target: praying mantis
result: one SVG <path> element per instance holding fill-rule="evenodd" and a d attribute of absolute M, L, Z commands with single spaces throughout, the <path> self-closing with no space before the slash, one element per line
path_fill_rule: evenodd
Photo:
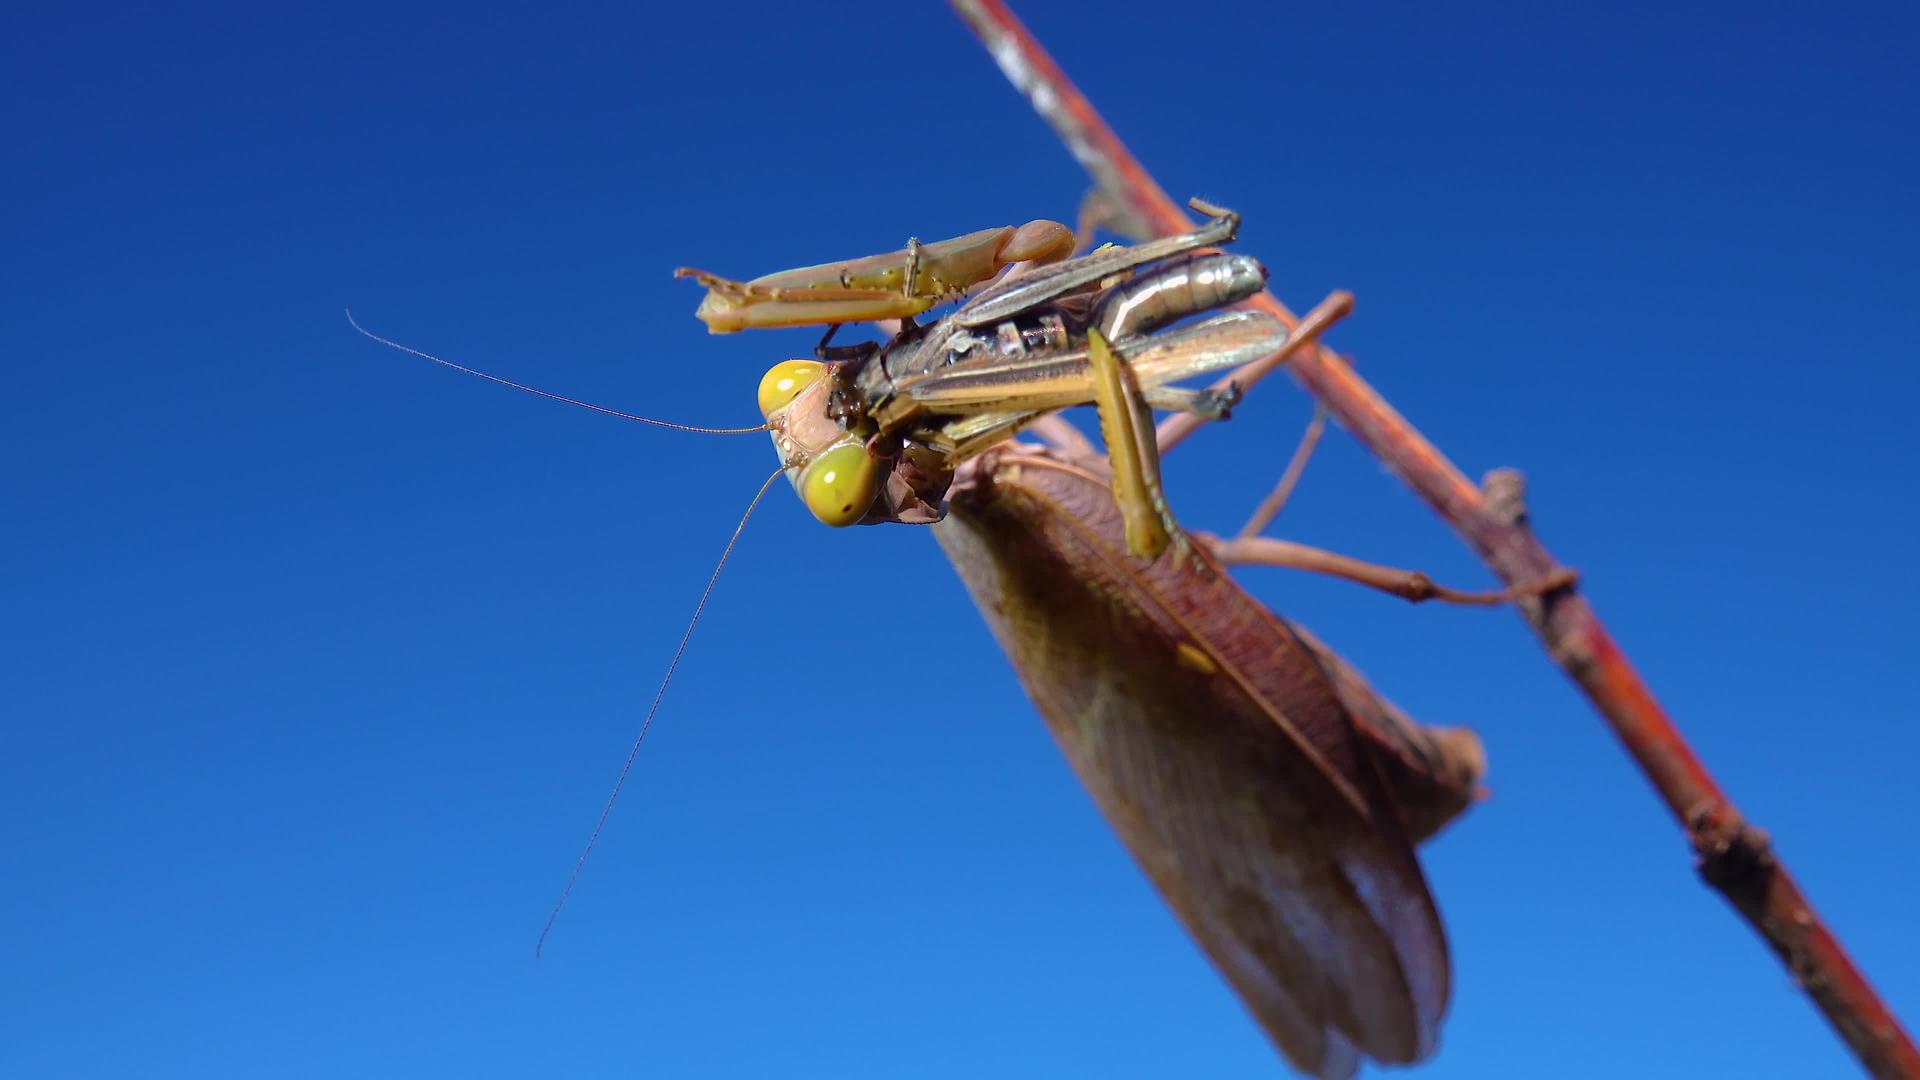
<path fill-rule="evenodd" d="M 1412 848 L 1472 802 L 1483 763 L 1472 734 L 1414 726 L 1330 651 L 1253 600 L 1224 571 L 1238 550 L 1186 536 L 1160 490 L 1154 407 L 1208 419 L 1223 417 L 1242 390 L 1230 381 L 1195 390 L 1172 384 L 1299 348 L 1349 311 L 1352 297 L 1337 292 L 1290 332 L 1271 315 L 1222 309 L 1261 290 L 1266 273 L 1256 260 L 1208 250 L 1235 238 L 1237 216 L 1196 200 L 1209 221 L 1186 234 L 1072 257 L 1054 230 L 1024 226 L 741 282 L 684 270 L 710 290 L 698 313 L 713 331 L 827 324 L 815 358 L 776 363 L 759 382 L 760 427 L 696 429 L 559 397 L 362 332 L 387 345 L 518 389 L 658 426 L 725 433 L 769 432 L 781 462 L 748 509 L 782 473 L 825 524 L 938 524 L 937 535 L 1073 767 L 1137 859 L 1282 1053 L 1298 1067 L 1321 1077 L 1349 1076 L 1362 1058 L 1404 1064 L 1431 1052 L 1450 990 L 1445 934 Z M 828 348 L 832 328 L 849 319 L 901 320 L 887 341 Z M 1084 402 L 1097 406 L 1108 447 L 1097 453 L 1051 413 Z M 626 761 L 629 768 L 682 653 L 677 651 Z M 912 320 L 943 299 L 959 298 L 955 311 L 924 327 Z M 627 774 L 624 766 L 592 835 L 597 839 Z M 1044 448 L 1013 441 L 1027 429 L 1044 435 Z"/>
<path fill-rule="evenodd" d="M 944 496 L 936 535 L 1083 784 L 1171 906 L 1288 1060 L 1318 1077 L 1348 1077 L 1363 1058 L 1407 1064 L 1432 1052 L 1450 992 L 1445 932 L 1412 848 L 1469 805 L 1484 763 L 1477 739 L 1462 730 L 1421 729 L 1384 702 L 1335 654 L 1252 599 L 1224 571 L 1245 547 L 1186 544 L 1160 493 L 1152 405 L 1214 419 L 1225 411 L 1202 391 L 1166 398 L 1167 381 L 1242 364 L 1310 340 L 1351 306 L 1341 294 L 1311 314 L 1291 340 L 1276 324 L 1245 340 L 1247 348 L 1191 357 L 1169 378 L 1140 351 L 1119 358 L 1112 343 L 1257 291 L 1259 286 L 1181 292 L 1137 323 L 1110 313 L 1134 310 L 1179 270 L 1152 269 L 1133 284 L 1105 284 L 1104 275 L 1053 274 L 1078 285 L 1057 291 L 1028 287 L 1029 307 L 992 307 L 1021 283 L 989 287 L 915 342 L 903 386 L 890 379 L 899 339 L 862 358 L 854 380 L 870 409 L 836 413 L 799 392 L 764 412 L 775 429 L 791 433 L 811 421 L 854 440 L 826 453 L 856 454 L 858 433 L 896 458 L 899 432 L 861 425 L 885 414 L 898 392 L 958 409 L 959 419 L 933 414 L 907 439 L 938 453 L 935 497 Z M 1004 315 L 1050 328 L 1035 335 L 1019 321 L 1003 324 L 994 340 L 1039 346 L 1043 364 L 1082 340 L 1086 379 L 1063 398 L 1020 395 L 1031 357 L 990 354 L 929 365 L 924 356 Z M 1103 454 L 1039 411 L 1084 400 L 1097 404 L 1108 445 Z M 1230 215 L 1198 203 L 1214 219 L 1197 231 L 1156 242 L 1174 256 L 1232 237 Z M 776 434 L 783 464 L 813 507 L 805 478 L 818 460 Z M 812 279 L 825 289 L 856 276 L 828 264 L 759 281 Z M 896 498 L 856 518 L 850 503 L 836 522 L 906 520 Z M 943 395 L 972 377 L 996 388 L 999 397 Z M 1007 441 L 1008 429 L 1030 426 L 1048 440 L 1043 448 Z M 889 317 L 911 317 L 920 299 L 903 290 Z M 765 299 L 796 319 L 791 292 L 767 292 Z M 915 248 L 860 263 L 913 261 Z M 1242 314 L 1227 312 L 1194 325 L 1196 330 Z M 915 378 L 931 380 L 932 391 L 915 396 Z M 1072 289 L 1103 281 L 1091 299 Z M 993 437 L 981 444 L 958 436 L 978 431 Z M 1238 400 L 1233 385 L 1211 389 Z"/>

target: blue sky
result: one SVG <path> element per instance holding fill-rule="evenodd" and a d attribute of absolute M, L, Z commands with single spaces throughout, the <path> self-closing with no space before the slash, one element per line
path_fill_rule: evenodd
<path fill-rule="evenodd" d="M 682 6 L 45 8 L 17 13 L 1 45 L 6 365 L 0 633 L 5 633 L 0 1074 L 15 1076 L 1274 1076 L 1274 1055 L 1136 871 L 1070 776 L 930 537 L 910 529 L 824 530 L 776 488 L 728 568 L 602 845 L 540 962 L 531 948 L 725 536 L 773 460 L 764 441 L 660 433 L 504 391 L 374 346 L 350 332 L 343 307 L 388 336 L 557 391 L 693 423 L 752 423 L 757 376 L 811 334 L 705 335 L 676 264 L 746 275 L 1042 216 L 1070 217 L 1086 181 L 945 9 L 859 4 Z M 1537 523 L 1685 729 L 1910 1025 L 1920 1013 L 1912 867 L 1916 575 L 1917 110 L 1912 7 L 1280 7 L 1248 1 L 1169 15 L 1163 5 L 1035 6 L 1027 18 L 1169 190 L 1235 206 L 1281 297 L 1303 308 L 1338 286 L 1360 298 L 1333 341 L 1465 470 L 1526 469 Z M 1683 840 L 1607 734 L 1510 613 L 1408 607 L 1339 584 L 1256 570 L 1248 585 L 1334 644 L 1420 719 L 1474 725 L 1489 744 L 1492 795 L 1426 856 L 1457 956 L 1456 1002 L 1428 1077 L 1847 1076 L 1847 1059 L 1756 938 L 1692 878 Z M 1336 434 L 1278 525 L 1285 535 L 1474 585 L 1485 573 L 1419 503 Z M 1282 466 L 1309 406 L 1277 383 L 1167 464 L 1176 509 L 1196 527 L 1234 526 Z M 895 676 L 873 684 L 829 661 L 873 657 Z"/>

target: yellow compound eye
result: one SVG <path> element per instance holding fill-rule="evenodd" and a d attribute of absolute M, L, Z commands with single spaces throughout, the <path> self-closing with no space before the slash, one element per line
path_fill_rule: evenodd
<path fill-rule="evenodd" d="M 868 455 L 864 446 L 856 442 L 849 442 L 828 450 L 807 467 L 801 482 L 801 494 L 808 509 L 825 524 L 837 527 L 853 525 L 862 518 L 877 496 L 881 475 L 880 463 Z"/>
<path fill-rule="evenodd" d="M 771 419 L 772 414 L 788 405 L 809 385 L 821 376 L 826 365 L 812 360 L 793 359 L 780 362 L 768 370 L 759 383 L 758 392 L 758 404 L 764 418 Z"/>

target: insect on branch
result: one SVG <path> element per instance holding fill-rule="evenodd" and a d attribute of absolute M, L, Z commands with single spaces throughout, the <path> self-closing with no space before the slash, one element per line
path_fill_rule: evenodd
<path fill-rule="evenodd" d="M 1576 683 L 1655 787 L 1696 848 L 1701 874 L 1762 936 L 1866 1069 L 1877 1077 L 1920 1077 L 1920 1051 L 1875 991 L 1757 828 L 1748 823 L 1716 782 L 1581 594 L 1561 588 L 1519 606 L 1550 656 Z M 1317 403 L 1434 509 L 1503 581 L 1517 588 L 1565 572 L 1528 528 L 1514 474 L 1495 474 L 1484 493 L 1330 349 L 1315 343 L 1297 347 L 1286 367 Z M 1187 232 L 1192 224 L 1006 5 L 998 0 L 953 0 L 953 5 L 1015 87 L 1022 92 L 1096 182 L 1098 195 L 1116 218 L 1155 236 Z M 1264 292 L 1248 303 L 1297 328 L 1302 320 Z M 1160 430 L 1163 450 L 1197 424 L 1175 417 Z"/>

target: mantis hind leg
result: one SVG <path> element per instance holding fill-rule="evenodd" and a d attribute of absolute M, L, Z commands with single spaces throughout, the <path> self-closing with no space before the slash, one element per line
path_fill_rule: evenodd
<path fill-rule="evenodd" d="M 1573 586 L 1579 579 L 1574 571 L 1560 567 L 1534 580 L 1496 590 L 1463 590 L 1440 585 L 1423 572 L 1377 564 L 1303 544 L 1260 535 L 1288 500 L 1326 427 L 1327 414 L 1318 407 L 1281 478 L 1237 535 L 1229 540 L 1204 533 L 1196 534 L 1198 543 L 1226 565 L 1267 565 L 1303 570 L 1340 578 L 1414 602 L 1433 600 L 1462 605 L 1485 606 L 1513 603 Z"/>
<path fill-rule="evenodd" d="M 1290 498 L 1325 431 L 1327 419 L 1324 409 L 1317 407 L 1280 479 L 1259 505 L 1237 535 L 1240 539 L 1258 535 L 1272 522 Z"/>

